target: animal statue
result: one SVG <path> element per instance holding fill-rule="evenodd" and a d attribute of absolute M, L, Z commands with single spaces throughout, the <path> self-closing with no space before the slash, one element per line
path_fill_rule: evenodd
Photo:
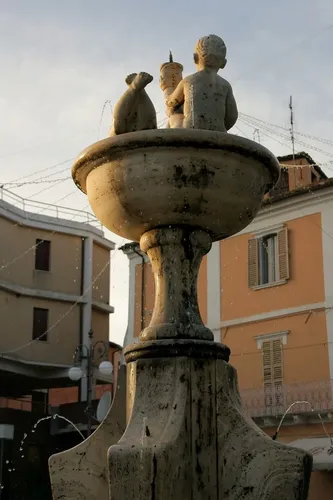
<path fill-rule="evenodd" d="M 154 106 L 145 89 L 148 84 L 152 82 L 153 78 L 150 74 L 143 72 L 129 74 L 125 80 L 128 88 L 118 101 L 114 109 L 113 126 L 110 132 L 110 136 L 113 136 L 143 130 L 157 129 L 156 112 Z"/>

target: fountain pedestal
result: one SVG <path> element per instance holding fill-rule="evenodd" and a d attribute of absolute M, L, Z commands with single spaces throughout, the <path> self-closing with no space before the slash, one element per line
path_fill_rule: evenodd
<path fill-rule="evenodd" d="M 238 392 L 236 370 L 225 361 L 228 355 L 223 347 L 214 343 L 184 340 L 183 342 L 158 341 L 145 347 L 141 345 L 129 346 L 126 352 L 128 376 L 128 390 L 131 396 L 128 401 L 130 417 L 126 431 L 118 443 L 111 447 L 108 455 L 109 465 L 110 499 L 116 499 L 201 500 L 244 500 L 286 500 L 306 498 L 311 458 L 301 451 L 276 443 L 266 436 L 243 412 Z"/>
<path fill-rule="evenodd" d="M 264 196 L 279 178 L 279 165 L 274 156 L 265 148 L 251 141 L 224 133 L 201 130 L 168 129 L 134 132 L 100 141 L 84 151 L 73 166 L 73 177 L 80 189 L 85 192 L 96 215 L 108 229 L 125 238 L 140 241 L 141 249 L 148 254 L 152 264 L 156 287 L 155 307 L 150 325 L 140 333 L 140 342 L 125 349 L 127 365 L 127 427 L 121 439 L 110 447 L 108 454 L 109 498 L 113 500 L 227 500 L 306 500 L 311 470 L 311 457 L 302 451 L 276 443 L 267 437 L 243 412 L 238 392 L 236 372 L 228 363 L 230 351 L 226 346 L 213 342 L 213 334 L 202 322 L 197 304 L 196 281 L 201 258 L 209 251 L 212 241 L 220 240 L 240 231 L 250 223 L 258 212 Z"/>

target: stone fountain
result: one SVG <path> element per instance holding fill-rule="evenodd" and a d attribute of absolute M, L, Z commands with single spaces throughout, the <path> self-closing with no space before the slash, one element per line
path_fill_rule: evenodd
<path fill-rule="evenodd" d="M 203 256 L 209 252 L 212 242 L 224 239 L 242 230 L 254 219 L 267 192 L 272 188 L 279 178 L 279 164 L 270 151 L 255 142 L 227 133 L 237 120 L 237 108 L 231 85 L 216 73 L 226 65 L 226 50 L 223 40 L 210 34 L 197 42 L 194 56 L 197 72 L 183 79 L 181 65 L 172 60 L 162 65 L 160 71 L 160 85 L 165 97 L 169 128 L 157 130 L 155 110 L 145 90 L 153 78 L 146 73 L 132 74 L 126 80 L 128 87 L 115 109 L 114 124 L 109 137 L 89 147 L 80 154 L 72 170 L 75 183 L 87 195 L 94 213 L 108 229 L 124 238 L 140 242 L 141 249 L 148 254 L 154 272 L 156 288 L 155 307 L 150 325 L 141 332 L 139 342 L 124 349 L 127 366 L 127 427 L 119 441 L 111 445 L 106 457 L 109 490 L 100 497 L 89 488 L 89 498 L 109 498 L 113 500 L 167 500 L 171 499 L 192 500 L 283 500 L 306 499 L 312 464 L 311 457 L 301 450 L 280 444 L 267 437 L 243 412 L 238 390 L 236 370 L 228 363 L 230 351 L 225 345 L 213 342 L 213 334 L 203 323 L 199 313 L 196 288 L 198 271 Z M 64 491 L 62 498 L 75 498 Z M 81 484 L 90 480 L 81 476 Z"/>

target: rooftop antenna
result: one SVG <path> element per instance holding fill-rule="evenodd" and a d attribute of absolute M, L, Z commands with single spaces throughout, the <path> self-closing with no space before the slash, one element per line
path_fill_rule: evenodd
<path fill-rule="evenodd" d="M 296 176 L 295 157 L 295 147 L 294 128 L 294 118 L 293 109 L 292 96 L 290 96 L 289 106 L 290 112 L 290 133 L 292 145 L 293 167 L 294 165 L 294 188 L 296 188 Z"/>
<path fill-rule="evenodd" d="M 290 96 L 289 108 L 290 110 L 290 132 L 292 144 L 292 147 L 293 161 L 295 165 L 295 147 L 294 128 L 294 116 L 293 111 L 292 96 Z"/>

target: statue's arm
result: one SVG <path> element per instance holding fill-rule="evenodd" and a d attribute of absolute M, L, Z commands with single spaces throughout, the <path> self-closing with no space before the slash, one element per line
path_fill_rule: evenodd
<path fill-rule="evenodd" d="M 184 101 L 184 84 L 183 80 L 182 80 L 171 94 L 166 97 L 166 103 L 167 107 L 174 109 L 175 109 L 183 105 Z"/>
<path fill-rule="evenodd" d="M 236 102 L 233 93 L 232 88 L 230 85 L 227 95 L 226 101 L 225 122 L 225 126 L 227 130 L 231 129 L 234 126 L 237 121 L 238 117 L 238 111 Z"/>

